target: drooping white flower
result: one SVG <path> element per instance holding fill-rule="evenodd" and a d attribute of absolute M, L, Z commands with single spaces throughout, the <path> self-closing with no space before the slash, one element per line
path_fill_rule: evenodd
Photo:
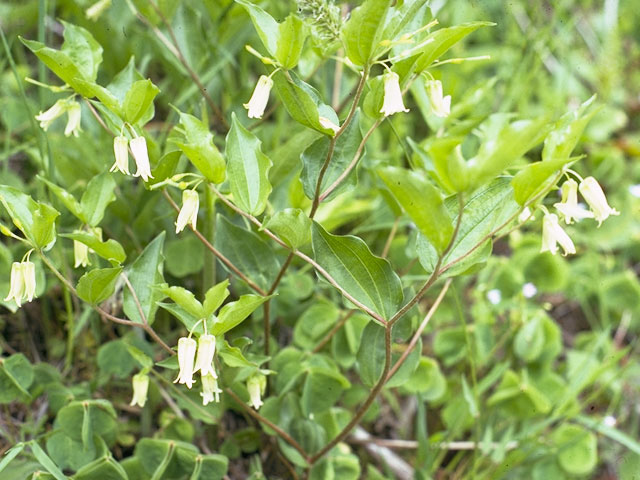
<path fill-rule="evenodd" d="M 128 146 L 129 142 L 127 138 L 121 135 L 115 137 L 113 146 L 114 150 L 115 162 L 111 168 L 109 172 L 113 172 L 117 170 L 126 175 L 130 175 L 128 161 Z"/>
<path fill-rule="evenodd" d="M 75 101 L 72 101 L 67 103 L 67 111 L 68 119 L 67 124 L 65 128 L 64 135 L 68 137 L 68 136 L 72 135 L 77 138 L 81 129 L 81 107 L 79 103 Z"/>
<path fill-rule="evenodd" d="M 190 224 L 195 231 L 196 227 L 199 205 L 199 194 L 194 190 L 184 190 L 182 193 L 182 207 L 177 218 L 176 225 L 176 234 L 182 231 L 188 223 Z"/>
<path fill-rule="evenodd" d="M 40 127 L 45 131 L 47 131 L 52 122 L 64 114 L 67 110 L 67 103 L 68 103 L 66 99 L 60 99 L 54 103 L 54 105 L 47 110 L 36 115 L 34 118 L 40 122 Z"/>
<path fill-rule="evenodd" d="M 269 97 L 270 91 L 273 85 L 273 81 L 269 76 L 261 75 L 254 90 L 249 102 L 243 105 L 248 111 L 248 118 L 256 118 L 260 119 L 264 113 Z"/>
<path fill-rule="evenodd" d="M 401 112 L 408 112 L 403 103 L 402 94 L 399 82 L 399 77 L 397 73 L 393 72 L 387 72 L 383 75 L 384 89 L 384 94 L 383 105 L 380 111 L 385 117 Z"/>
<path fill-rule="evenodd" d="M 150 178 L 154 178 L 151 173 L 149 160 L 146 141 L 144 137 L 140 136 L 132 139 L 129 143 L 137 168 L 137 172 L 133 175 L 136 177 L 141 176 L 145 183 Z"/>
<path fill-rule="evenodd" d="M 261 395 L 263 395 L 266 389 L 266 376 L 260 373 L 252 375 L 248 380 L 246 385 L 250 398 L 249 404 L 257 410 L 264 404 L 261 399 Z"/>
<path fill-rule="evenodd" d="M 201 376 L 202 384 L 202 390 L 201 395 L 203 399 L 203 405 L 205 406 L 211 402 L 220 402 L 220 396 L 219 396 L 222 391 L 218 386 L 217 377 L 210 374 Z"/>
<path fill-rule="evenodd" d="M 190 389 L 194 382 L 193 378 L 195 357 L 196 354 L 197 344 L 193 338 L 183 337 L 178 340 L 178 356 L 179 372 L 178 377 L 173 381 L 176 383 L 185 384 Z"/>
<path fill-rule="evenodd" d="M 36 285 L 35 266 L 32 262 L 28 261 L 17 262 L 13 262 L 10 277 L 10 289 L 8 294 L 4 301 L 9 301 L 13 299 L 18 307 L 21 307 L 24 300 L 31 302 L 35 296 Z"/>
<path fill-rule="evenodd" d="M 593 218 L 594 214 L 590 211 L 586 209 L 578 203 L 577 195 L 578 191 L 578 185 L 576 181 L 571 178 L 563 183 L 562 188 L 562 202 L 553 204 L 554 206 L 563 216 L 566 224 L 571 224 L 574 220 L 579 221 L 585 218 Z"/>
<path fill-rule="evenodd" d="M 211 375 L 217 378 L 213 362 L 215 352 L 216 342 L 215 336 L 208 334 L 204 334 L 199 337 L 198 344 L 197 355 L 195 363 L 194 373 L 200 371 L 202 376 Z"/>
<path fill-rule="evenodd" d="M 81 242 L 75 240 L 73 241 L 74 257 L 74 268 L 78 268 L 80 266 L 85 267 L 91 264 L 88 256 L 89 252 L 88 246 Z"/>
<path fill-rule="evenodd" d="M 551 254 L 555 255 L 558 250 L 558 243 L 564 249 L 564 255 L 576 253 L 575 247 L 571 239 L 559 224 L 557 215 L 553 214 L 546 214 L 543 218 L 542 243 L 541 252 L 549 251 Z"/>
<path fill-rule="evenodd" d="M 144 408 L 147 399 L 147 395 L 149 382 L 149 378 L 147 374 L 141 373 L 134 375 L 132 379 L 133 395 L 130 405 L 131 406 L 137 405 Z"/>
<path fill-rule="evenodd" d="M 427 95 L 429 99 L 433 113 L 438 117 L 445 118 L 450 115 L 451 96 L 449 95 L 443 97 L 443 90 L 442 83 L 438 80 L 428 80 L 425 85 L 426 87 Z"/>
<path fill-rule="evenodd" d="M 605 195 L 597 180 L 593 177 L 587 177 L 579 184 L 579 190 L 590 207 L 594 215 L 595 220 L 598 221 L 598 226 L 611 215 L 620 215 L 620 212 L 609 206 Z"/>
<path fill-rule="evenodd" d="M 337 125 L 327 118 L 322 116 L 319 116 L 319 122 L 323 128 L 332 130 L 335 134 L 340 130 L 340 126 L 338 125 Z"/>
<path fill-rule="evenodd" d="M 85 15 L 89 20 L 95 21 L 101 16 L 103 12 L 111 6 L 112 0 L 98 0 L 98 1 L 85 10 Z"/>

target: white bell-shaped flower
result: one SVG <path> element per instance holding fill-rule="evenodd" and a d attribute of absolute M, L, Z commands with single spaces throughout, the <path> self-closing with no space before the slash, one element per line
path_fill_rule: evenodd
<path fill-rule="evenodd" d="M 178 356 L 179 372 L 178 376 L 174 382 L 175 383 L 185 384 L 190 389 L 194 382 L 193 378 L 195 357 L 196 354 L 197 344 L 193 338 L 183 337 L 178 340 Z"/>
<path fill-rule="evenodd" d="M 389 71 L 383 75 L 384 89 L 384 94 L 383 105 L 380 111 L 385 117 L 401 112 L 408 112 L 409 110 L 405 108 L 402 97 L 402 93 L 399 82 L 399 77 L 397 73 Z"/>
<path fill-rule="evenodd" d="M 77 101 L 68 102 L 67 109 L 68 120 L 65 128 L 64 135 L 68 137 L 68 136 L 73 135 L 74 137 L 78 137 L 81 130 L 81 106 Z"/>
<path fill-rule="evenodd" d="M 136 177 L 140 176 L 146 182 L 149 178 L 153 178 L 151 173 L 149 160 L 146 141 L 144 137 L 140 136 L 132 139 L 129 143 L 137 168 L 137 172 L 133 175 Z"/>
<path fill-rule="evenodd" d="M 437 116 L 445 119 L 450 113 L 451 99 L 451 95 L 443 96 L 443 89 L 441 81 L 437 80 L 428 80 L 425 85 L 426 87 L 427 95 L 429 99 L 433 113 Z"/>
<path fill-rule="evenodd" d="M 215 336 L 208 334 L 204 334 L 199 337 L 198 344 L 197 355 L 195 363 L 194 373 L 200 371 L 202 376 L 211 375 L 217 378 L 217 375 L 213 363 L 214 356 L 215 354 L 216 340 Z"/>
<path fill-rule="evenodd" d="M 579 190 L 590 207 L 594 215 L 595 220 L 598 221 L 598 226 L 611 215 L 615 216 L 620 215 L 620 212 L 609 206 L 605 195 L 600 185 L 594 177 L 587 177 L 579 184 Z"/>
<path fill-rule="evenodd" d="M 254 90 L 249 102 L 243 105 L 248 111 L 248 118 L 262 118 L 269 98 L 270 91 L 273 85 L 273 81 L 269 76 L 262 75 L 259 79 Z"/>
<path fill-rule="evenodd" d="M 176 225 L 176 233 L 181 232 L 187 224 L 190 224 L 193 229 L 196 229 L 199 204 L 199 194 L 194 190 L 184 190 L 182 193 L 182 207 L 177 218 Z"/>
<path fill-rule="evenodd" d="M 52 122 L 64 114 L 67 110 L 67 103 L 68 103 L 66 99 L 60 99 L 54 103 L 54 105 L 47 110 L 36 115 L 35 119 L 40 122 L 40 127 L 45 131 L 47 131 Z"/>
<path fill-rule="evenodd" d="M 571 239 L 561 226 L 560 227 L 557 215 L 553 214 L 546 214 L 543 218 L 542 243 L 541 252 L 549 251 L 551 254 L 555 255 L 558 250 L 558 244 L 564 249 L 564 255 L 576 253 L 575 247 Z"/>
<path fill-rule="evenodd" d="M 257 410 L 264 404 L 261 399 L 261 395 L 263 395 L 266 389 L 266 376 L 260 373 L 252 375 L 248 380 L 246 384 L 250 399 L 249 404 Z"/>
<path fill-rule="evenodd" d="M 585 218 L 593 218 L 594 214 L 579 204 L 577 195 L 578 191 L 578 185 L 576 181 L 571 178 L 563 183 L 562 188 L 562 202 L 556 203 L 553 205 L 563 216 L 566 224 L 571 224 L 574 220 L 579 221 Z"/>
<path fill-rule="evenodd" d="M 77 268 L 81 266 L 85 267 L 91 264 L 88 256 L 89 252 L 88 246 L 81 242 L 75 240 L 73 241 L 74 257 L 74 268 Z"/>
<path fill-rule="evenodd" d="M 129 167 L 128 162 L 128 146 L 129 142 L 127 138 L 121 135 L 115 137 L 113 146 L 114 150 L 115 162 L 109 171 L 113 172 L 117 170 L 126 175 L 130 175 Z"/>
<path fill-rule="evenodd" d="M 137 406 L 144 407 L 145 403 L 146 403 L 149 383 L 149 378 L 147 374 L 140 373 L 133 376 L 132 380 L 133 394 L 132 401 L 130 402 L 130 406 L 139 405 Z"/>
<path fill-rule="evenodd" d="M 202 384 L 202 390 L 201 394 L 203 401 L 203 405 L 206 406 L 209 402 L 214 402 L 218 403 L 220 400 L 220 394 L 223 391 L 218 387 L 217 377 L 210 374 L 201 376 Z"/>

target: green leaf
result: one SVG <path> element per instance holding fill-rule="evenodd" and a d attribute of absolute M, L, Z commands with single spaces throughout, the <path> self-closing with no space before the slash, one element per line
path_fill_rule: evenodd
<path fill-rule="evenodd" d="M 0 472 L 2 472 L 9 464 L 12 460 L 22 452 L 25 447 L 24 443 L 20 442 L 9 449 L 5 452 L 4 456 L 0 462 Z"/>
<path fill-rule="evenodd" d="M 204 310 L 202 304 L 197 300 L 192 292 L 182 287 L 176 286 L 166 287 L 158 288 L 164 295 L 170 298 L 187 312 L 191 315 L 199 319 L 204 317 Z"/>
<path fill-rule="evenodd" d="M 59 430 L 47 438 L 46 445 L 47 452 L 55 463 L 63 470 L 69 469 L 74 470 L 78 470 L 83 466 L 94 460 L 96 453 L 96 449 L 94 444 L 89 445 L 89 448 L 85 448 L 81 441 L 75 440 Z"/>
<path fill-rule="evenodd" d="M 87 223 L 80 204 L 73 195 L 66 190 L 43 177 L 38 175 L 36 178 L 46 184 L 51 191 L 64 205 L 72 214 L 84 223 Z"/>
<path fill-rule="evenodd" d="M 304 22 L 298 17 L 291 14 L 278 26 L 277 48 L 274 55 L 277 61 L 281 64 L 284 69 L 290 69 L 296 66 L 303 48 L 307 33 Z"/>
<path fill-rule="evenodd" d="M 360 114 L 359 109 L 345 131 L 336 141 L 331 160 L 323 176 L 320 193 L 324 191 L 338 179 L 355 157 L 357 151 L 362 139 L 360 128 Z M 304 191 L 308 198 L 313 199 L 315 194 L 318 177 L 327 157 L 331 141 L 328 137 L 324 136 L 308 147 L 301 156 L 303 167 L 300 177 Z M 332 192 L 327 199 L 331 199 L 343 191 L 353 188 L 356 184 L 357 180 L 354 169 L 349 176 L 345 178 L 341 185 Z"/>
<path fill-rule="evenodd" d="M 272 78 L 277 92 L 287 111 L 295 121 L 305 126 L 313 129 L 330 136 L 335 134 L 333 130 L 325 128 L 320 124 L 319 117 L 321 116 L 325 117 L 335 124 L 338 124 L 338 118 L 334 111 L 328 106 L 322 103 L 320 96 L 314 88 L 297 78 L 293 72 L 281 70 L 274 74 Z"/>
<path fill-rule="evenodd" d="M 239 4 L 243 6 L 249 14 L 255 28 L 264 46 L 272 56 L 275 56 L 278 51 L 278 47 L 280 32 L 278 23 L 274 20 L 272 16 L 256 5 L 246 0 L 234 0 Z"/>
<path fill-rule="evenodd" d="M 0 360 L 0 404 L 6 404 L 17 400 L 31 397 L 27 389 L 32 385 L 34 378 L 34 372 L 33 367 L 26 357 L 21 352 Z"/>
<path fill-rule="evenodd" d="M 80 242 L 86 245 L 98 255 L 112 263 L 112 265 L 118 265 L 124 262 L 126 258 L 126 254 L 121 244 L 115 240 L 111 239 L 106 241 L 102 241 L 94 235 L 88 232 L 76 232 L 68 234 L 60 234 L 61 237 L 69 238 Z"/>
<path fill-rule="evenodd" d="M 62 20 L 61 22 L 65 28 L 63 33 L 64 39 L 61 52 L 66 53 L 77 68 L 82 79 L 92 82 L 96 80 L 99 66 L 102 61 L 102 48 L 89 31 L 84 28 L 66 22 Z"/>
<path fill-rule="evenodd" d="M 219 151 L 213 142 L 213 135 L 209 130 L 206 124 L 192 115 L 180 112 L 180 123 L 182 127 L 181 133 L 184 135 L 184 143 L 172 137 L 170 141 L 176 145 L 202 174 L 209 180 L 214 183 L 220 183 L 224 181 L 225 177 L 225 164 L 224 159 Z"/>
<path fill-rule="evenodd" d="M 119 117 L 123 116 L 122 108 L 117 98 L 106 88 L 94 82 L 87 81 L 76 77 L 74 80 L 74 84 L 81 88 L 84 92 L 84 96 L 88 98 L 96 98 L 113 113 Z"/>
<path fill-rule="evenodd" d="M 347 56 L 354 64 L 362 66 L 369 62 L 374 55 L 382 36 L 382 28 L 386 15 L 391 3 L 389 0 L 366 0 L 362 5 L 351 12 L 350 19 L 344 26 L 342 30 L 342 36 L 346 49 Z"/>
<path fill-rule="evenodd" d="M 384 368 L 385 356 L 385 328 L 374 322 L 369 322 L 363 331 L 357 356 L 358 372 L 363 383 L 369 387 L 373 387 L 377 383 L 381 376 Z"/>
<path fill-rule="evenodd" d="M 88 422 L 89 426 L 84 429 L 89 430 L 95 435 L 102 436 L 107 443 L 115 440 L 115 436 L 117 425 L 116 419 L 117 415 L 110 402 L 103 400 L 84 400 L 80 401 L 72 401 L 62 408 L 57 414 L 56 421 L 61 430 L 67 435 L 73 439 L 79 441 L 83 440 L 82 428 L 84 424 Z M 85 417 L 89 418 L 85 423 Z"/>
<path fill-rule="evenodd" d="M 241 368 L 243 367 L 256 368 L 256 364 L 253 363 L 246 359 L 239 348 L 230 346 L 228 342 L 225 340 L 222 346 L 217 350 L 217 354 L 222 358 L 226 365 L 232 368 Z"/>
<path fill-rule="evenodd" d="M 558 449 L 557 458 L 560 465 L 565 472 L 572 475 L 586 475 L 593 471 L 596 466 L 598 461 L 597 446 L 597 437 L 592 433 L 579 426 L 570 424 L 561 424 L 558 428 L 554 430 L 551 436 L 553 442 Z"/>
<path fill-rule="evenodd" d="M 58 467 L 37 443 L 34 441 L 29 444 L 34 455 L 40 464 L 50 473 L 58 480 L 68 480 L 68 476 L 67 478 Z"/>
<path fill-rule="evenodd" d="M 72 480 L 130 480 L 124 468 L 109 455 L 97 459 L 89 464 L 86 465 L 76 472 Z"/>
<path fill-rule="evenodd" d="M 329 234 L 319 224 L 314 222 L 312 230 L 312 244 L 315 257 L 318 262 L 345 290 L 357 300 L 387 320 L 396 312 L 403 299 L 402 285 L 400 279 L 386 260 L 373 255 L 366 244 L 360 238 L 353 236 L 338 236 Z"/>
<path fill-rule="evenodd" d="M 571 158 L 553 160 L 537 162 L 528 165 L 521 170 L 513 177 L 512 182 L 515 200 L 521 205 L 525 205 L 551 186 L 551 182 L 557 181 L 556 175 L 567 164 L 575 160 Z"/>
<path fill-rule="evenodd" d="M 219 308 L 230 293 L 228 289 L 229 281 L 230 280 L 226 279 L 221 282 L 213 286 L 206 292 L 203 304 L 204 316 L 207 317 L 215 312 Z"/>
<path fill-rule="evenodd" d="M 287 208 L 287 209 L 277 212 L 266 222 L 265 227 L 272 231 L 277 235 L 290 247 L 296 249 L 308 243 L 311 239 L 311 221 L 307 215 L 300 209 Z"/>
<path fill-rule="evenodd" d="M 89 225 L 93 227 L 97 226 L 103 219 L 105 210 L 109 204 L 116 199 L 114 192 L 116 184 L 112 177 L 107 171 L 94 177 L 88 184 L 80 202 L 84 218 Z"/>
<path fill-rule="evenodd" d="M 234 265 L 250 279 L 264 289 L 268 289 L 274 280 L 280 268 L 280 264 L 271 246 L 254 233 L 237 226 L 222 216 L 218 215 L 216 225 L 215 247 Z"/>
<path fill-rule="evenodd" d="M 596 113 L 601 110 L 601 106 L 594 106 L 596 95 L 594 95 L 582 104 L 577 110 L 565 114 L 556 124 L 545 140 L 542 155 L 543 161 L 548 161 L 568 159 L 580 138 L 586 126 Z"/>
<path fill-rule="evenodd" d="M 151 285 L 157 285 L 162 283 L 163 275 L 163 262 L 164 258 L 162 254 L 165 236 L 164 230 L 153 240 L 149 243 L 140 255 L 131 266 L 127 269 L 126 274 L 136 294 L 144 314 L 148 323 L 152 325 L 157 307 L 156 302 L 161 299 L 161 295 L 157 289 L 150 288 Z M 143 323 L 135 301 L 129 289 L 124 287 L 123 310 L 126 316 L 134 322 Z"/>
<path fill-rule="evenodd" d="M 454 228 L 449 214 L 444 204 L 440 191 L 430 182 L 417 172 L 397 167 L 390 166 L 379 169 L 378 173 L 396 199 L 405 210 L 418 228 L 439 252 L 444 251 L 451 239 Z"/>
<path fill-rule="evenodd" d="M 327 300 L 320 298 L 309 307 L 302 314 L 296 321 L 293 332 L 293 343 L 305 350 L 312 350 L 321 339 L 331 328 L 338 320 L 340 313 L 336 305 Z"/>
<path fill-rule="evenodd" d="M 228 303 L 220 310 L 217 321 L 212 328 L 211 333 L 217 336 L 221 335 L 232 329 L 243 321 L 261 305 L 272 296 L 263 297 L 249 294 L 250 295 L 242 295 L 237 301 Z"/>
<path fill-rule="evenodd" d="M 479 28 L 487 26 L 494 26 L 496 23 L 481 21 L 457 25 L 452 27 L 439 29 L 429 35 L 428 38 L 433 39 L 430 43 L 426 44 L 424 48 L 419 50 L 421 53 L 420 57 L 416 60 L 415 71 L 420 72 L 431 65 L 434 61 L 438 59 L 454 45 L 460 41 L 465 37 Z"/>
<path fill-rule="evenodd" d="M 0 185 L 0 201 L 3 205 L 11 217 L 14 224 L 37 249 L 48 248 L 56 241 L 55 220 L 59 216 L 59 212 L 52 207 L 48 205 L 34 201 L 31 197 L 12 187 Z"/>
<path fill-rule="evenodd" d="M 272 165 L 271 160 L 262 152 L 260 147 L 261 143 L 259 139 L 245 128 L 238 120 L 234 112 L 232 114 L 231 128 L 226 138 L 226 149 L 228 176 L 231 192 L 237 205 L 247 213 L 257 216 L 263 212 L 267 204 L 268 197 L 272 189 L 268 176 L 268 172 Z"/>
<path fill-rule="evenodd" d="M 121 339 L 119 339 L 102 344 L 98 350 L 96 361 L 100 372 L 107 375 L 112 375 L 117 378 L 127 378 L 133 371 L 136 366 L 133 357 L 129 351 L 129 345 Z"/>
<path fill-rule="evenodd" d="M 471 190 L 480 186 L 500 174 L 508 167 L 512 165 L 529 150 L 542 141 L 549 129 L 548 121 L 545 116 L 530 120 L 521 120 L 506 124 L 507 117 L 501 114 L 496 114 L 491 117 L 485 125 L 486 136 L 476 156 L 468 161 L 470 185 Z"/>
<path fill-rule="evenodd" d="M 84 274 L 78 281 L 77 287 L 78 296 L 83 300 L 94 305 L 101 303 L 113 294 L 119 276 L 123 269 L 122 267 L 95 269 Z"/>
<path fill-rule="evenodd" d="M 140 80 L 133 83 L 127 93 L 123 104 L 123 108 L 126 121 L 132 124 L 136 124 L 141 118 L 143 118 L 149 109 L 153 109 L 153 101 L 160 91 L 158 87 L 152 83 L 150 79 Z"/>
<path fill-rule="evenodd" d="M 304 416 L 320 413 L 329 409 L 337 402 L 344 390 L 350 388 L 351 384 L 344 376 L 333 370 L 327 368 L 317 367 L 310 367 L 306 376 L 302 389 L 301 404 Z"/>

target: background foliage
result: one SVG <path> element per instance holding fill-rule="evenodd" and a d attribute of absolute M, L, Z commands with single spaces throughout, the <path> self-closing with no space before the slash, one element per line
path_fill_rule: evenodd
<path fill-rule="evenodd" d="M 415 30 L 437 18 L 431 32 L 450 27 L 451 48 L 418 58 L 453 99 L 449 117 L 434 116 L 421 76 L 403 97 L 410 112 L 381 117 L 384 67 L 366 62 L 381 44 L 364 40 L 369 23 L 389 4 L 369 0 L 345 27 L 344 15 L 358 5 L 325 3 L 319 0 L 258 2 L 281 26 L 269 22 L 245 0 L 113 1 L 95 20 L 85 15 L 92 1 L 28 1 L 0 3 L 3 48 L 0 58 L 0 191 L 3 229 L 28 238 L 35 248 L 37 299 L 20 307 L 4 300 L 0 324 L 0 478 L 149 479 L 250 478 L 635 478 L 640 470 L 640 412 L 638 240 L 639 167 L 640 18 L 634 0 L 536 2 L 460 1 L 397 2 L 412 13 L 397 35 Z M 596 228 L 593 220 L 567 226 L 579 254 L 567 257 L 540 252 L 540 211 L 520 228 L 508 221 L 543 188 L 551 190 L 563 165 L 585 154 L 572 168 L 599 180 L 619 214 Z M 178 368 L 170 348 L 193 327 L 196 337 L 204 332 L 201 317 L 218 339 L 217 367 L 224 392 L 220 401 L 203 406 L 199 391 L 171 383 Z M 154 179 L 146 183 L 108 170 L 113 163 L 113 140 L 125 120 L 147 141 Z M 182 184 L 161 181 L 186 171 L 202 174 L 198 232 L 173 233 Z M 65 137 L 62 119 L 43 132 L 33 116 L 71 94 L 35 84 L 71 86 L 81 97 L 81 133 Z M 282 63 L 263 120 L 250 120 L 244 107 L 259 77 L 274 70 L 244 48 L 246 44 Z M 0 246 L 0 296 L 8 293 L 11 267 L 28 249 L 7 235 Z M 268 375 L 269 387 L 258 413 L 248 405 L 247 379 L 258 372 Z M 132 376 L 142 370 L 150 375 L 149 397 L 145 407 L 130 406 Z M 565 115 L 595 95 L 600 109 L 585 106 L 579 113 L 590 122 L 572 137 Z M 92 266 L 74 268 L 73 239 L 90 245 Z M 353 63 L 368 70 L 359 109 L 351 108 L 360 78 Z M 66 38 L 71 64 L 64 64 L 40 43 L 57 50 Z M 336 141 L 317 113 L 335 123 L 347 124 Z M 400 317 L 396 312 L 425 285 L 427 293 Z M 539 160 L 555 162 L 545 174 L 524 167 Z M 433 66 L 434 59 L 490 56 Z M 411 65 L 393 62 L 405 82 Z M 341 63 L 340 31 L 351 63 Z M 362 155 L 355 171 L 340 177 L 357 155 Z M 468 164 L 449 155 L 457 144 Z M 556 200 L 555 189 L 544 202 L 549 209 Z M 417 330 L 433 305 L 425 331 Z M 330 149 L 334 157 L 325 172 L 323 165 Z M 388 57 L 408 48 L 400 42 Z M 458 225 L 459 200 L 466 206 Z M 409 168 L 429 175 L 408 175 Z"/>

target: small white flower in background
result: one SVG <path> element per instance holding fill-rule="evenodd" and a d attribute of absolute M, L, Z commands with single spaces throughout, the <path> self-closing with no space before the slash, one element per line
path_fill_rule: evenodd
<path fill-rule="evenodd" d="M 491 304 L 496 305 L 500 302 L 502 298 L 501 291 L 498 289 L 492 289 L 487 292 L 487 298 Z"/>
<path fill-rule="evenodd" d="M 637 198 L 640 198 L 640 184 L 633 184 L 635 185 L 630 185 L 628 188 L 629 193 L 633 196 Z"/>
<path fill-rule="evenodd" d="M 426 87 L 427 95 L 429 99 L 433 113 L 438 117 L 445 118 L 450 115 L 451 96 L 449 95 L 443 97 L 443 90 L 442 83 L 438 80 L 428 80 L 425 85 Z"/>
<path fill-rule="evenodd" d="M 399 82 L 399 77 L 397 73 L 393 72 L 387 72 L 383 75 L 384 87 L 384 94 L 383 105 L 380 111 L 385 117 L 401 112 L 408 112 L 403 103 L 402 94 Z"/>
<path fill-rule="evenodd" d="M 36 284 L 35 271 L 35 266 L 32 262 L 28 261 L 17 262 L 13 262 L 10 277 L 10 290 L 4 301 L 9 301 L 13 299 L 18 307 L 21 307 L 24 300 L 31 302 L 35 295 Z"/>
<path fill-rule="evenodd" d="M 220 400 L 220 396 L 219 396 L 222 391 L 218 386 L 217 377 L 210 374 L 201 376 L 202 384 L 202 390 L 201 394 L 203 401 L 203 405 L 206 406 L 209 402 L 214 402 L 218 403 Z"/>
<path fill-rule="evenodd" d="M 262 75 L 259 79 L 254 90 L 249 102 L 243 105 L 248 111 L 248 118 L 256 118 L 260 119 L 264 113 L 269 97 L 270 91 L 273 85 L 273 81 L 269 76 Z"/>
<path fill-rule="evenodd" d="M 68 102 L 67 111 L 68 119 L 67 124 L 65 128 L 64 135 L 68 137 L 68 136 L 72 135 L 77 138 L 81 129 L 81 107 L 79 103 L 75 101 L 70 101 L 72 102 Z"/>
<path fill-rule="evenodd" d="M 127 138 L 123 136 L 116 136 L 114 139 L 114 144 L 113 146 L 114 150 L 115 162 L 111 168 L 109 172 L 113 172 L 117 170 L 126 175 L 130 175 L 128 163 L 128 146 L 129 142 Z"/>
<path fill-rule="evenodd" d="M 74 268 L 78 268 L 79 266 L 86 267 L 87 265 L 91 265 L 88 255 L 89 254 L 89 250 L 88 246 L 81 242 L 75 240 L 73 241 L 74 257 Z"/>
<path fill-rule="evenodd" d="M 218 378 L 213 365 L 213 361 L 215 352 L 216 342 L 215 336 L 207 334 L 200 335 L 198 342 L 197 356 L 195 362 L 194 373 L 200 371 L 202 376 L 211 375 Z"/>
<path fill-rule="evenodd" d="M 68 103 L 66 99 L 62 99 L 55 102 L 54 105 L 47 110 L 36 115 L 35 119 L 40 122 L 40 127 L 45 131 L 47 131 L 52 122 L 61 116 L 67 111 L 67 103 Z"/>
<path fill-rule="evenodd" d="M 594 177 L 587 177 L 579 184 L 579 190 L 590 207 L 594 215 L 595 220 L 598 221 L 598 226 L 611 215 L 618 215 L 621 213 L 608 205 L 606 197 L 602 189 L 597 181 Z"/>
<path fill-rule="evenodd" d="M 174 382 L 175 383 L 185 384 L 190 389 L 194 382 L 193 378 L 195 357 L 196 354 L 197 344 L 193 338 L 183 337 L 178 340 L 178 354 L 179 372 L 178 376 Z"/>
<path fill-rule="evenodd" d="M 519 214 L 518 219 L 519 222 L 522 223 L 526 222 L 527 220 L 532 219 L 532 212 L 529 207 L 525 207 L 523 211 Z"/>
<path fill-rule="evenodd" d="M 340 127 L 327 118 L 322 116 L 319 116 L 319 122 L 323 128 L 332 130 L 335 135 L 340 129 Z"/>
<path fill-rule="evenodd" d="M 564 255 L 576 253 L 575 247 L 571 239 L 559 224 L 557 215 L 553 214 L 545 214 L 543 218 L 542 239 L 542 246 L 540 252 L 544 252 L 548 251 L 555 256 L 558 250 L 558 243 L 564 249 Z"/>
<path fill-rule="evenodd" d="M 199 194 L 194 190 L 184 190 L 182 193 L 182 207 L 177 218 L 176 225 L 176 234 L 182 231 L 188 223 L 190 224 L 195 231 L 196 227 L 199 205 Z"/>
<path fill-rule="evenodd" d="M 258 410 L 263 404 L 261 397 L 264 393 L 266 389 L 266 376 L 262 374 L 258 373 L 253 375 L 248 379 L 246 384 L 250 399 L 249 403 L 254 409 Z"/>
<path fill-rule="evenodd" d="M 111 6 L 112 0 L 100 0 L 95 3 L 85 10 L 85 16 L 92 21 L 96 21 L 102 14 L 107 9 Z"/>
<path fill-rule="evenodd" d="M 137 405 L 144 408 L 147 399 L 147 395 L 149 382 L 149 378 L 147 374 L 140 373 L 133 376 L 132 380 L 133 394 L 132 400 L 129 405 L 131 406 Z"/>
<path fill-rule="evenodd" d="M 136 177 L 141 176 L 145 183 L 150 178 L 152 178 L 148 154 L 146 141 L 144 137 L 140 136 L 132 139 L 129 143 L 135 162 L 137 166 L 137 170 L 134 176 Z"/>
<path fill-rule="evenodd" d="M 536 287 L 533 283 L 529 282 L 523 286 L 522 291 L 525 298 L 531 298 L 536 295 L 537 291 Z"/>
<path fill-rule="evenodd" d="M 594 214 L 578 203 L 578 185 L 576 181 L 571 178 L 563 183 L 562 188 L 562 201 L 559 203 L 555 203 L 554 206 L 563 216 L 566 224 L 571 224 L 574 220 L 579 221 L 585 218 L 593 218 Z"/>
<path fill-rule="evenodd" d="M 608 427 L 615 427 L 617 423 L 617 422 L 616 418 L 610 415 L 608 415 L 603 418 L 603 424 Z"/>

